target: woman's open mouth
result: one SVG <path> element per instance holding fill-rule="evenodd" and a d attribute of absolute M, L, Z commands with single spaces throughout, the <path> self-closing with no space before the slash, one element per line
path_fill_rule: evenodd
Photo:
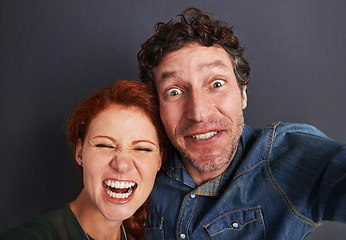
<path fill-rule="evenodd" d="M 133 192 L 137 186 L 138 185 L 134 182 L 124 181 L 108 180 L 105 180 L 103 183 L 105 189 L 109 197 L 119 199 L 125 199 L 129 197 Z"/>

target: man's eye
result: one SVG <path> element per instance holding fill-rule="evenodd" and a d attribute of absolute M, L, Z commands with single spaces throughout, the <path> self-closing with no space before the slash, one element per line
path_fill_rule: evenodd
<path fill-rule="evenodd" d="M 113 146 L 105 144 L 97 144 L 96 147 L 105 148 L 115 148 Z"/>
<path fill-rule="evenodd" d="M 182 91 L 176 88 L 172 88 L 174 89 L 170 89 L 167 91 L 167 95 L 171 96 L 175 96 L 181 94 L 182 92 Z"/>
<path fill-rule="evenodd" d="M 218 88 L 224 85 L 225 83 L 225 81 L 223 80 L 217 79 L 219 80 L 214 80 L 211 85 L 213 88 Z"/>

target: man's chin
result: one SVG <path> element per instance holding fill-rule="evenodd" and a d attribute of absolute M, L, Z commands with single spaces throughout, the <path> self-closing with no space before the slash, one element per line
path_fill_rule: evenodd
<path fill-rule="evenodd" d="M 197 157 L 193 157 L 188 155 L 185 155 L 185 160 L 189 162 L 193 167 L 202 172 L 208 172 L 217 171 L 229 165 L 230 159 L 229 157 L 217 155 L 215 154 L 211 154 L 209 155 L 205 155 Z"/>
<path fill-rule="evenodd" d="M 208 172 L 212 171 L 216 171 L 222 168 L 229 163 L 230 159 L 228 152 L 224 149 L 220 149 L 216 146 L 201 147 L 197 147 L 194 145 L 190 145 L 185 143 L 183 144 L 179 144 L 177 142 L 173 143 L 173 144 L 178 151 L 179 151 L 180 155 L 183 160 L 183 162 L 188 163 L 200 171 L 204 171 Z"/>

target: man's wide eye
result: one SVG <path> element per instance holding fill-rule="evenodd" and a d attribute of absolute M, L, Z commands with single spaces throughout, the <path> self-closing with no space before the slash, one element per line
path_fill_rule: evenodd
<path fill-rule="evenodd" d="M 218 88 L 224 85 L 225 83 L 225 81 L 221 80 L 216 80 L 212 82 L 211 86 L 214 88 Z"/>
<path fill-rule="evenodd" d="M 182 92 L 182 91 L 176 88 L 172 88 L 174 89 L 171 89 L 167 91 L 167 95 L 171 96 L 175 96 L 181 94 Z"/>

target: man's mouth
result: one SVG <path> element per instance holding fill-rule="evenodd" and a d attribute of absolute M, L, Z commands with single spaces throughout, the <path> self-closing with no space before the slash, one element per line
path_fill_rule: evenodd
<path fill-rule="evenodd" d="M 135 182 L 122 181 L 110 180 L 105 180 L 103 183 L 105 189 L 107 193 L 111 198 L 122 199 L 128 198 L 133 192 L 137 185 Z"/>
<path fill-rule="evenodd" d="M 219 132 L 215 131 L 212 131 L 214 132 L 208 132 L 203 134 L 193 135 L 191 137 L 198 140 L 205 140 L 210 138 L 214 136 Z"/>

